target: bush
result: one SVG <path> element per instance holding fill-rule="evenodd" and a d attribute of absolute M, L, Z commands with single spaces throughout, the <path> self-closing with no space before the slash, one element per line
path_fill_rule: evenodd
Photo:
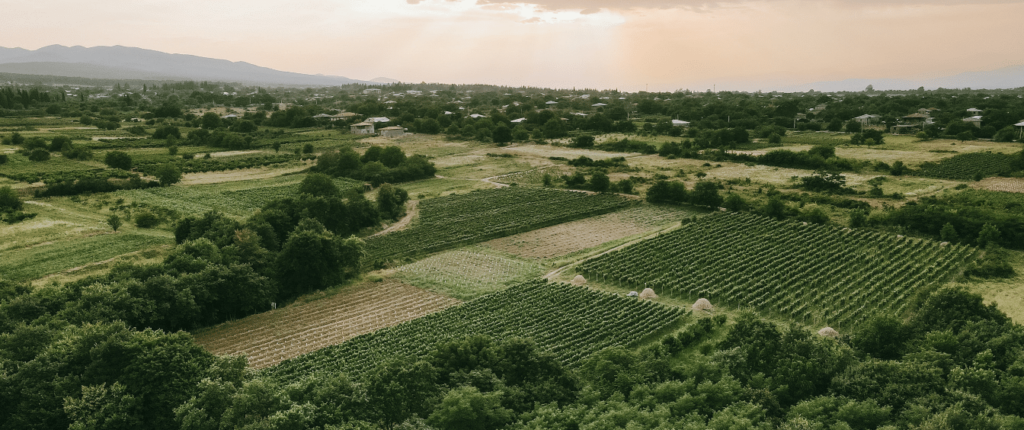
<path fill-rule="evenodd" d="M 42 161 L 46 161 L 50 159 L 50 153 L 44 149 L 33 149 L 28 158 L 31 161 L 39 162 Z"/>
<path fill-rule="evenodd" d="M 130 170 L 132 166 L 132 160 L 129 154 L 121 151 L 111 151 L 106 154 L 104 162 L 110 167 L 125 170 Z"/>
<path fill-rule="evenodd" d="M 153 134 L 153 138 L 158 139 L 165 139 L 172 136 L 178 139 L 182 137 L 179 129 L 175 126 L 167 125 L 163 125 L 165 126 L 158 127 Z"/>
<path fill-rule="evenodd" d="M 22 210 L 23 204 L 15 191 L 9 186 L 0 187 L 0 212 L 8 212 L 17 211 Z"/>
<path fill-rule="evenodd" d="M 137 227 L 142 228 L 151 228 L 159 225 L 160 221 L 159 217 L 151 212 L 147 211 L 143 211 L 135 215 L 135 223 Z"/>

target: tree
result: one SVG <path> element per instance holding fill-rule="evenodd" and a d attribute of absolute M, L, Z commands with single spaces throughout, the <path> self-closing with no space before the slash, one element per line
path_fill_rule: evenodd
<path fill-rule="evenodd" d="M 851 211 L 850 216 L 849 227 L 854 228 L 858 228 L 862 227 L 866 225 L 867 219 L 866 215 L 864 211 L 859 209 Z"/>
<path fill-rule="evenodd" d="M 180 131 L 177 126 L 167 125 L 159 127 L 154 131 L 153 138 L 158 139 L 167 139 L 173 137 L 176 139 L 181 139 L 181 135 Z"/>
<path fill-rule="evenodd" d="M 414 415 L 425 416 L 431 411 L 439 388 L 435 382 L 438 377 L 437 370 L 427 361 L 414 361 L 408 358 L 399 358 L 378 365 L 365 379 L 364 385 L 369 399 L 370 414 L 382 427 L 390 429 Z"/>
<path fill-rule="evenodd" d="M 513 140 L 513 135 L 512 130 L 504 123 L 499 123 L 495 128 L 492 133 L 492 141 L 500 145 L 508 143 Z"/>
<path fill-rule="evenodd" d="M 832 132 L 836 132 L 840 131 L 843 127 L 843 123 L 842 122 L 838 117 L 834 117 L 829 123 L 827 127 L 827 130 Z"/>
<path fill-rule="evenodd" d="M 895 161 L 889 170 L 889 173 L 894 176 L 901 176 L 909 171 L 909 168 L 901 161 Z"/>
<path fill-rule="evenodd" d="M 727 210 L 735 212 L 745 211 L 745 210 L 749 209 L 749 203 L 738 194 L 730 193 L 725 199 L 723 205 Z"/>
<path fill-rule="evenodd" d="M 90 386 L 82 386 L 82 398 L 70 397 L 65 401 L 64 411 L 72 422 L 68 430 L 107 429 L 127 429 L 144 427 L 137 410 L 140 405 L 140 400 L 128 393 L 126 387 L 116 381 L 109 387 L 105 384 Z"/>
<path fill-rule="evenodd" d="M 634 184 L 631 180 L 627 178 L 628 179 L 623 179 L 617 182 L 615 186 L 620 193 L 629 194 L 633 193 Z"/>
<path fill-rule="evenodd" d="M 571 147 L 580 148 L 592 148 L 595 144 L 595 139 L 592 135 L 584 134 L 575 137 L 572 142 Z"/>
<path fill-rule="evenodd" d="M 288 236 L 277 259 L 276 264 L 282 287 L 282 292 L 292 296 L 325 288 L 339 283 L 345 278 L 346 270 L 358 268 L 363 248 L 363 242 L 357 238 L 341 239 L 329 231 L 319 221 L 309 218 L 303 218 Z"/>
<path fill-rule="evenodd" d="M 213 112 L 206 112 L 201 119 L 201 124 L 203 129 L 211 130 L 217 128 L 221 126 L 221 120 L 220 116 Z"/>
<path fill-rule="evenodd" d="M 408 193 L 403 189 L 395 187 L 388 183 L 384 183 L 378 190 L 376 201 L 378 210 L 382 216 L 388 219 L 396 219 L 400 217 L 404 211 L 404 207 L 405 203 L 408 199 Z"/>
<path fill-rule="evenodd" d="M 182 178 L 182 173 L 174 163 L 166 163 L 157 168 L 155 175 L 158 179 L 160 185 L 166 187 L 180 182 Z"/>
<path fill-rule="evenodd" d="M 113 214 L 107 217 L 107 223 L 115 233 L 123 223 L 120 217 L 115 214 Z"/>
<path fill-rule="evenodd" d="M 956 139 L 960 141 L 962 143 L 974 139 L 974 134 L 970 131 L 964 131 L 956 134 Z"/>
<path fill-rule="evenodd" d="M 977 239 L 978 246 L 983 248 L 990 244 L 996 244 L 999 242 L 1001 234 L 998 228 L 994 225 L 990 223 L 986 223 L 982 228 Z"/>
<path fill-rule="evenodd" d="M 37 162 L 46 161 L 50 159 L 50 154 L 47 150 L 43 149 L 35 149 L 31 151 L 31 152 L 28 158 L 31 161 Z"/>
<path fill-rule="evenodd" d="M 129 154 L 122 151 L 112 151 L 107 153 L 104 160 L 106 165 L 112 168 L 126 170 L 130 170 L 132 166 L 132 160 Z"/>
<path fill-rule="evenodd" d="M 136 226 L 140 228 L 151 228 L 156 226 L 160 223 L 160 219 L 156 215 L 151 212 L 147 211 L 143 211 L 135 214 L 134 219 Z"/>
<path fill-rule="evenodd" d="M 301 182 L 299 188 L 299 193 L 310 194 L 308 195 L 323 197 L 331 197 L 340 196 L 341 193 L 334 181 L 330 176 L 322 173 L 309 173 Z"/>
<path fill-rule="evenodd" d="M 272 143 L 272 149 L 276 152 L 274 153 L 279 153 L 281 147 L 281 143 L 276 141 Z"/>
<path fill-rule="evenodd" d="M 862 131 L 862 125 L 858 120 L 852 119 L 846 123 L 845 127 L 845 131 L 849 133 L 858 133 Z"/>
<path fill-rule="evenodd" d="M 71 138 L 64 136 L 55 136 L 48 147 L 51 152 L 63 152 L 67 146 L 69 149 L 72 144 Z"/>
<path fill-rule="evenodd" d="M 762 213 L 767 216 L 781 220 L 787 216 L 788 209 L 784 202 L 777 196 L 774 196 L 769 198 L 768 202 L 762 207 Z"/>
<path fill-rule="evenodd" d="M 396 146 L 389 146 L 380 151 L 379 161 L 387 167 L 390 168 L 395 168 L 400 166 L 406 159 L 406 155 L 400 147 Z"/>
<path fill-rule="evenodd" d="M 610 187 L 610 180 L 606 173 L 598 172 L 593 174 L 590 180 L 590 190 L 598 192 L 606 192 Z"/>
<path fill-rule="evenodd" d="M 16 191 L 13 190 L 11 186 L 0 187 L 0 212 L 21 211 L 23 204 Z"/>
<path fill-rule="evenodd" d="M 695 205 L 706 206 L 716 209 L 722 204 L 723 200 L 718 191 L 718 184 L 711 181 L 703 181 L 703 180 L 696 183 L 693 190 L 690 195 L 690 202 Z"/>
<path fill-rule="evenodd" d="M 565 130 L 565 126 L 560 118 L 550 118 L 543 126 L 543 136 L 546 138 L 559 138 L 563 137 L 567 134 Z"/>
<path fill-rule="evenodd" d="M 955 228 L 952 224 L 947 222 L 940 231 L 940 236 L 943 241 L 952 242 L 957 241 L 959 237 Z"/>
<path fill-rule="evenodd" d="M 646 196 L 646 200 L 651 203 L 684 203 L 687 199 L 687 193 L 684 182 L 673 182 L 660 180 L 648 189 Z"/>
<path fill-rule="evenodd" d="M 513 416 L 512 412 L 502 406 L 502 392 L 481 393 L 478 388 L 471 386 L 463 386 L 451 390 L 443 398 L 428 419 L 428 423 L 440 429 L 463 430 L 483 430 L 500 428 L 511 421 Z"/>

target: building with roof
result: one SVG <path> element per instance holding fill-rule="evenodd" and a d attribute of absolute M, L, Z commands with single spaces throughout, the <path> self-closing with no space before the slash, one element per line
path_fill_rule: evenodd
<path fill-rule="evenodd" d="M 982 118 L 983 117 L 975 115 L 977 116 L 973 116 L 966 118 L 965 117 L 962 122 L 969 123 L 980 129 L 982 126 Z"/>
<path fill-rule="evenodd" d="M 374 123 L 364 121 L 350 126 L 350 130 L 352 134 L 370 135 L 375 134 Z"/>
<path fill-rule="evenodd" d="M 853 118 L 853 119 L 860 123 L 864 126 L 868 126 L 878 121 L 879 117 L 880 116 L 868 114 L 866 114 Z"/>
<path fill-rule="evenodd" d="M 403 136 L 405 133 L 405 128 L 398 126 L 391 126 L 380 129 L 380 136 L 387 138 L 395 138 Z"/>
<path fill-rule="evenodd" d="M 368 95 L 380 95 L 381 93 L 381 89 L 377 88 L 367 88 L 369 89 L 364 89 L 361 94 Z"/>
<path fill-rule="evenodd" d="M 390 119 L 386 117 L 371 117 L 366 120 L 367 122 L 378 123 L 385 123 L 390 122 Z"/>
<path fill-rule="evenodd" d="M 970 108 L 966 110 L 969 116 L 978 116 L 982 114 L 983 112 L 982 110 L 975 108 Z"/>

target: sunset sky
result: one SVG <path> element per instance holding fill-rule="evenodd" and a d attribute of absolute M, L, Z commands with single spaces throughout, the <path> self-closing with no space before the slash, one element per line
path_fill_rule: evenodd
<path fill-rule="evenodd" d="M 246 62 L 287 71 L 368 79 L 381 76 L 412 82 L 479 83 L 557 87 L 616 88 L 629 91 L 719 88 L 749 90 L 820 81 L 854 78 L 932 78 L 967 71 L 989 70 L 1024 63 L 1024 1 L 902 0 L 780 0 L 707 2 L 684 0 L 539 0 L 532 2 L 493 0 L 376 0 L 368 1 L 304 0 L 48 1 L 0 0 L 5 17 L 0 27 L 0 46 L 33 49 L 53 44 L 93 46 L 122 45 Z"/>

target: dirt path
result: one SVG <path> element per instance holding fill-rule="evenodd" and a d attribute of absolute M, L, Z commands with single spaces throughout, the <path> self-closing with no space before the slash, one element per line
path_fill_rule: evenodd
<path fill-rule="evenodd" d="M 373 237 L 382 235 L 405 228 L 414 218 L 418 213 L 417 208 L 418 204 L 418 200 L 411 200 L 407 202 L 406 208 L 407 214 L 402 219 L 383 230 L 368 237 Z"/>

